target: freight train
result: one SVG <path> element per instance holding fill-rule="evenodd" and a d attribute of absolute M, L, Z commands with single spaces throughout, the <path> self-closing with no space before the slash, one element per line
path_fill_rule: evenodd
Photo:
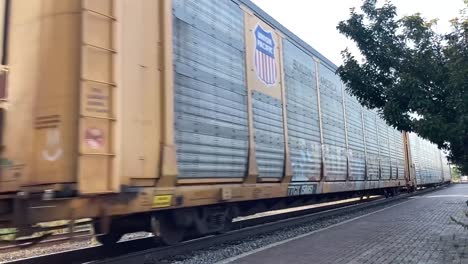
<path fill-rule="evenodd" d="M 100 242 L 114 244 L 125 232 L 150 231 L 165 244 L 174 244 L 189 236 L 197 236 L 224 231 L 235 217 L 273 209 L 292 207 L 320 201 L 375 194 L 390 195 L 402 190 L 439 185 L 451 181 L 446 158 L 436 146 L 414 134 L 401 132 L 387 125 L 374 110 L 363 108 L 355 98 L 347 93 L 334 64 L 248 0 L 41 0 L 1 0 L 1 40 L 0 103 L 1 170 L 0 177 L 0 228 L 15 228 L 17 240 L 22 241 L 45 228 L 42 223 L 67 219 L 71 228 L 78 219 L 91 218 Z"/>

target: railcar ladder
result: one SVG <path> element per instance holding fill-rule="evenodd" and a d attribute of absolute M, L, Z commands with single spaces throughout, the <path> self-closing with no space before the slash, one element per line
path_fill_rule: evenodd
<path fill-rule="evenodd" d="M 84 194 L 118 192 L 119 183 L 113 168 L 115 157 L 114 143 L 115 139 L 115 99 L 117 86 L 115 80 L 114 67 L 116 58 L 115 39 L 116 24 L 115 11 L 115 0 L 82 0 L 81 30 L 82 34 L 81 57 L 80 103 L 79 134 L 78 184 L 80 193 Z"/>

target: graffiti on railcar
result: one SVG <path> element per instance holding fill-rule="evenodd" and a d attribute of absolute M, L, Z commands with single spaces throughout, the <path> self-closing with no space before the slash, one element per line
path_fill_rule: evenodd
<path fill-rule="evenodd" d="M 303 139 L 299 139 L 297 142 L 297 146 L 295 150 L 294 157 L 291 161 L 294 173 L 294 180 L 298 181 L 299 180 L 313 180 L 313 178 L 319 174 L 320 167 L 321 153 L 321 148 L 320 144 L 313 142 L 307 142 Z"/>

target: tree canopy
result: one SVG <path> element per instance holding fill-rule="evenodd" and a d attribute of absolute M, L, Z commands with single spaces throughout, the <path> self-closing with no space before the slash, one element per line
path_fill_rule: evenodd
<path fill-rule="evenodd" d="M 342 52 L 344 63 L 337 70 L 350 93 L 358 98 L 360 103 L 370 108 L 376 108 L 381 116 L 391 125 L 400 130 L 414 132 L 436 144 L 441 148 L 449 151 L 449 160 L 460 168 L 463 173 L 468 174 L 468 16 L 466 12 L 468 8 L 468 1 L 464 0 L 467 8 L 461 11 L 459 17 L 451 20 L 451 32 L 441 34 L 433 30 L 438 20 L 427 20 L 419 14 L 398 18 L 396 8 L 389 0 L 381 6 L 377 6 L 377 0 L 364 0 L 359 12 L 351 8 L 349 19 L 340 22 L 336 29 L 355 42 L 362 55 L 361 62 L 347 49 Z"/>

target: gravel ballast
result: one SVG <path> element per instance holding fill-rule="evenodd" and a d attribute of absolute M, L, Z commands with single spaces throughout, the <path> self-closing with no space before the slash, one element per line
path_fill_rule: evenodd
<path fill-rule="evenodd" d="M 100 244 L 92 237 L 88 238 L 84 238 L 76 240 L 66 240 L 56 243 L 52 243 L 40 244 L 29 247 L 19 248 L 11 250 L 5 250 L 0 252 L 0 263 L 3 263 L 16 260 L 55 253 L 97 246 Z M 122 241 L 135 239 L 142 238 L 149 236 L 149 233 L 145 232 L 138 232 L 125 235 L 122 239 Z"/>
<path fill-rule="evenodd" d="M 240 241 L 235 241 L 227 243 L 223 243 L 218 245 L 209 247 L 201 250 L 197 250 L 186 254 L 164 259 L 157 260 L 155 263 L 188 264 L 201 264 L 216 263 L 235 256 L 249 252 L 274 243 L 282 241 L 325 228 L 332 225 L 354 218 L 377 211 L 382 209 L 402 202 L 401 200 L 382 205 L 378 205 L 368 208 L 345 213 L 331 217 L 327 217 L 317 220 L 312 223 L 304 224 L 292 227 L 288 227 L 272 232 L 245 238 Z"/>

